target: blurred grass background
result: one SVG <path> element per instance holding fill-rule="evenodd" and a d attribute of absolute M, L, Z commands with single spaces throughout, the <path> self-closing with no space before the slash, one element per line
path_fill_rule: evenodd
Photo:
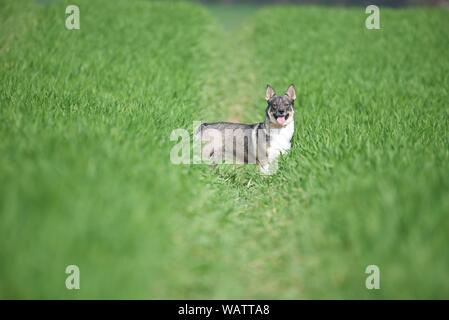
<path fill-rule="evenodd" d="M 81 30 L 65 30 L 65 2 L 2 1 L 0 5 L 0 86 L 0 298 L 438 298 L 447 298 L 449 293 L 447 244 L 449 225 L 449 112 L 448 11 L 441 9 L 381 9 L 381 30 L 365 30 L 365 10 L 290 6 L 261 8 L 229 6 L 228 11 L 209 9 L 196 4 L 137 1 L 78 1 L 81 13 Z M 280 171 L 273 177 L 260 177 L 255 167 L 221 167 L 214 171 L 202 166 L 174 166 L 169 161 L 171 130 L 182 127 L 191 130 L 192 120 L 219 120 L 262 121 L 264 85 L 271 82 L 280 94 L 293 81 L 298 89 L 296 129 L 293 150 L 281 163 Z M 76 263 L 81 269 L 81 291 L 70 291 L 65 288 L 65 266 Z M 381 269 L 381 290 L 366 290 L 364 268 L 373 263 Z"/>

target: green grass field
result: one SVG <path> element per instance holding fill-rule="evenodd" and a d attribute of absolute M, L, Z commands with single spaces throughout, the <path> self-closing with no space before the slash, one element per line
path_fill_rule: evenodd
<path fill-rule="evenodd" d="M 229 28 L 214 11 L 194 4 L 134 1 L 77 1 L 81 12 L 81 30 L 69 31 L 65 27 L 65 1 L 0 1 L 0 298 L 136 298 L 140 299 L 207 298 L 364 298 L 449 298 L 449 61 L 449 11 L 441 9 L 381 9 L 381 30 L 366 30 L 364 8 L 271 7 L 225 14 L 240 20 L 236 28 Z M 279 92 L 294 82 L 298 91 L 295 138 L 292 151 L 282 159 L 277 175 L 262 177 L 254 167 L 220 167 L 214 171 L 203 165 L 172 165 L 169 155 L 174 143 L 169 138 L 173 128 L 191 128 L 194 120 L 262 121 L 265 85 L 270 82 Z M 374 264 L 381 268 L 381 290 L 365 289 L 365 267 Z M 65 267 L 72 264 L 80 266 L 81 290 L 65 289 Z"/>

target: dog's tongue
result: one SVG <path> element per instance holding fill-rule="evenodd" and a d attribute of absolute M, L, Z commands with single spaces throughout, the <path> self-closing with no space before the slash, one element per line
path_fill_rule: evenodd
<path fill-rule="evenodd" d="M 285 123 L 285 117 L 279 117 L 276 119 L 279 124 L 282 125 Z"/>

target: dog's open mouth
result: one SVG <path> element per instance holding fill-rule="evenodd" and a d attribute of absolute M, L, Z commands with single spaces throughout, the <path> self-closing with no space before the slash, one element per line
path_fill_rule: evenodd
<path fill-rule="evenodd" d="M 283 125 L 284 125 L 289 116 L 289 114 L 288 114 L 284 117 L 285 116 L 280 116 L 276 117 L 276 120 L 278 124 Z"/>

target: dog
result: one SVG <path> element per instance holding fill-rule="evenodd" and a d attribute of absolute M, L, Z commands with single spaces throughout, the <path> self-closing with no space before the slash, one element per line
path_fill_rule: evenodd
<path fill-rule="evenodd" d="M 212 164 L 227 163 L 241 164 L 254 163 L 260 167 L 261 174 L 273 174 L 277 169 L 277 160 L 280 155 L 288 152 L 291 148 L 291 142 L 294 132 L 294 120 L 296 93 L 295 87 L 292 83 L 287 89 L 284 95 L 277 96 L 273 88 L 268 84 L 266 88 L 265 98 L 267 105 L 265 112 L 265 121 L 260 123 L 252 124 L 233 123 L 227 122 L 203 123 L 198 127 L 195 136 L 196 140 L 200 142 L 201 159 Z"/>

